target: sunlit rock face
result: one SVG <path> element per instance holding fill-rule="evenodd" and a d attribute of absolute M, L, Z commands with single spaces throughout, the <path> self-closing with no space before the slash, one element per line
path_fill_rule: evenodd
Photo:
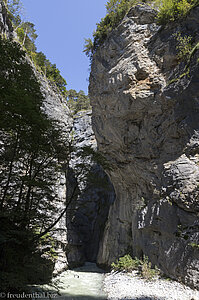
<path fill-rule="evenodd" d="M 11 21 L 9 20 L 6 8 L 4 2 L 1 0 L 0 3 L 0 34 L 6 37 L 12 37 L 13 35 L 13 30 Z"/>
<path fill-rule="evenodd" d="M 44 100 L 42 108 L 50 120 L 53 120 L 55 123 L 56 129 L 58 129 L 64 139 L 71 140 L 71 132 L 73 125 L 73 120 L 71 116 L 71 112 L 67 106 L 66 102 L 56 87 L 51 84 L 44 78 L 38 74 L 37 75 L 41 85 L 41 89 L 44 96 Z M 68 243 L 67 238 L 67 228 L 66 215 L 65 213 L 55 226 L 51 234 L 57 242 L 56 253 L 57 251 L 57 258 L 55 263 L 54 272 L 54 276 L 67 268 L 68 262 L 67 263 L 66 248 Z M 54 192 L 57 196 L 56 199 L 58 208 L 58 212 L 53 215 L 52 219 L 52 223 L 56 221 L 59 217 L 61 213 L 65 210 L 66 205 L 67 185 L 67 158 L 62 162 L 63 168 L 55 174 L 56 178 L 54 188 Z"/>
<path fill-rule="evenodd" d="M 199 134 L 199 66 L 198 61 L 199 51 L 195 51 L 189 63 L 189 70 L 186 69 L 186 60 L 179 62 L 177 58 L 176 41 L 174 34 L 178 32 L 192 36 L 194 44 L 199 41 L 199 23 L 198 19 L 199 7 L 195 8 L 183 21 L 162 27 L 155 22 L 155 11 L 145 5 L 139 5 L 131 9 L 119 26 L 113 31 L 95 53 L 92 64 L 90 79 L 90 97 L 92 101 L 93 113 L 93 126 L 99 149 L 111 163 L 113 169 L 108 173 L 116 191 L 116 200 L 111 207 L 103 238 L 98 255 L 98 263 L 104 265 L 110 265 L 114 260 L 130 251 L 136 256 L 147 255 L 153 264 L 157 265 L 165 273 L 173 278 L 179 279 L 192 286 L 199 287 L 199 253 L 198 249 L 199 241 Z"/>
<path fill-rule="evenodd" d="M 43 103 L 41 109 L 47 116 L 50 120 L 54 122 L 54 126 L 59 132 L 61 137 L 66 141 L 71 142 L 71 133 L 73 126 L 73 119 L 70 111 L 68 107 L 65 99 L 60 92 L 56 86 L 52 84 L 49 80 L 35 70 L 35 66 L 32 65 L 33 69 L 40 84 L 41 91 L 44 98 Z M 53 273 L 54 275 L 58 274 L 67 268 L 68 264 L 66 252 L 66 248 L 68 243 L 67 238 L 67 229 L 66 212 L 62 217 L 56 224 L 50 234 L 55 239 L 56 243 L 55 252 L 56 250 L 57 257 L 55 261 Z M 62 164 L 62 168 L 54 174 L 55 181 L 54 182 L 54 193 L 56 196 L 53 202 L 56 203 L 58 210 L 55 214 L 54 212 L 51 219 L 52 224 L 57 220 L 65 209 L 66 205 L 67 189 L 67 171 L 68 157 L 65 157 L 61 163 Z"/>

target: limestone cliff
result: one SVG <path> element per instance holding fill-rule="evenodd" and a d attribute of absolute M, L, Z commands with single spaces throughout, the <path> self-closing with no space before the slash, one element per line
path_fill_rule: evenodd
<path fill-rule="evenodd" d="M 56 87 L 51 84 L 48 80 L 41 75 L 37 73 L 38 80 L 40 81 L 41 87 L 42 92 L 44 96 L 44 100 L 42 109 L 44 110 L 49 119 L 53 120 L 55 122 L 57 129 L 61 132 L 63 137 L 68 137 L 68 141 L 71 138 L 70 134 L 73 126 L 73 123 L 70 111 L 66 104 L 66 101 Z M 62 271 L 67 267 L 67 260 L 66 253 L 65 249 L 67 244 L 67 233 L 66 214 L 64 214 L 55 227 L 52 235 L 57 241 L 57 245 L 56 249 L 57 257 L 55 264 L 54 270 L 54 274 L 60 273 Z M 67 184 L 67 168 L 66 163 L 67 162 L 63 161 L 63 167 L 62 171 L 55 174 L 56 178 L 54 189 L 55 193 L 57 197 L 56 201 L 58 202 L 59 209 L 58 213 L 54 214 L 51 222 L 53 223 L 59 217 L 61 213 L 65 208 L 66 204 Z"/>
<path fill-rule="evenodd" d="M 13 35 L 13 31 L 11 21 L 9 19 L 6 8 L 4 2 L 1 1 L 0 4 L 0 33 L 8 37 L 9 37 Z"/>
<path fill-rule="evenodd" d="M 153 264 L 157 265 L 162 271 L 173 278 L 179 279 L 190 285 L 199 287 L 199 220 L 198 216 L 199 202 L 199 129 L 198 113 L 199 93 L 199 51 L 194 52 L 189 63 L 189 68 L 186 68 L 186 62 L 179 62 L 177 56 L 175 32 L 180 32 L 184 35 L 191 35 L 194 43 L 199 42 L 199 23 L 198 19 L 199 7 L 194 8 L 187 17 L 179 23 L 175 22 L 163 27 L 158 25 L 155 21 L 155 11 L 145 5 L 138 5 L 129 11 L 127 15 L 121 23 L 107 38 L 94 55 L 92 65 L 90 79 L 90 96 L 92 100 L 93 114 L 93 126 L 99 149 L 111 163 L 113 168 L 109 175 L 116 191 L 116 200 L 111 207 L 103 238 L 98 255 L 98 263 L 104 265 L 110 265 L 112 261 L 130 251 L 136 256 L 147 255 Z"/>
<path fill-rule="evenodd" d="M 110 181 L 100 165 L 88 156 L 84 162 L 83 157 L 78 157 L 77 153 L 86 147 L 90 147 L 94 150 L 96 150 L 96 141 L 91 124 L 92 111 L 80 111 L 74 116 L 73 129 L 73 134 L 77 152 L 75 153 L 70 165 L 70 171 L 68 174 L 68 192 L 74 189 L 77 184 L 78 186 L 78 195 L 71 204 L 70 208 L 67 212 L 67 239 L 68 243 L 67 248 L 67 258 L 70 267 L 82 265 L 86 261 L 95 262 L 97 257 L 100 242 L 102 238 L 109 211 L 110 205 L 115 200 L 115 195 L 113 187 Z M 78 164 L 83 164 L 83 176 L 78 176 Z"/>

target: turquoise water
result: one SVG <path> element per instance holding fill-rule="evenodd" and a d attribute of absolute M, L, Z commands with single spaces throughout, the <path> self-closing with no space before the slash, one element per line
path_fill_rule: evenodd
<path fill-rule="evenodd" d="M 52 295 L 50 298 L 47 293 L 45 299 L 72 300 L 95 300 L 100 299 L 106 300 L 107 298 L 105 293 L 103 290 L 103 284 L 104 274 L 103 270 L 99 269 L 94 263 L 87 263 L 82 267 L 80 267 L 73 270 L 69 270 L 62 273 L 53 280 L 53 288 L 49 286 L 42 286 L 42 290 L 48 291 L 52 293 Z M 42 300 L 45 298 L 38 297 Z"/>

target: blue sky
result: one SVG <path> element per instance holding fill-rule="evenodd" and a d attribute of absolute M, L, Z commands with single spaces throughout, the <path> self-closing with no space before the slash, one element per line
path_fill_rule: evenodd
<path fill-rule="evenodd" d="M 104 16 L 106 11 L 105 6 L 108 0 L 22 0 L 25 10 L 25 19 L 35 24 L 38 36 L 36 44 L 38 51 L 42 51 L 52 63 L 55 63 L 60 70 L 62 75 L 67 80 L 67 89 L 84 90 L 86 94 L 87 92 L 89 73 L 89 60 L 83 52 L 84 38 L 91 37 L 94 29 L 96 29 L 96 24 Z"/>

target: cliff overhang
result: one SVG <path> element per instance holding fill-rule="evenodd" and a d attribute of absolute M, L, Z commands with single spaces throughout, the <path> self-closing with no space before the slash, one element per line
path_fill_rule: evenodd
<path fill-rule="evenodd" d="M 158 266 L 164 273 L 173 278 L 178 279 L 192 286 L 199 287 L 198 277 L 199 273 L 199 221 L 198 217 L 199 207 L 199 191 L 198 187 L 199 177 L 199 129 L 198 114 L 199 92 L 199 51 L 195 51 L 188 61 L 185 56 L 180 62 L 178 55 L 176 33 L 185 36 L 191 36 L 194 45 L 199 41 L 199 23 L 198 19 L 199 7 L 195 7 L 183 20 L 162 26 L 158 25 L 154 17 L 156 12 L 147 5 L 138 5 L 130 10 L 119 26 L 112 32 L 97 50 L 93 57 L 91 70 L 89 91 L 93 109 L 93 126 L 99 149 L 113 165 L 109 175 L 116 191 L 116 200 L 111 208 L 103 239 L 98 257 L 98 264 L 109 265 L 119 257 L 130 251 L 135 256 L 147 255 L 154 265 Z"/>

